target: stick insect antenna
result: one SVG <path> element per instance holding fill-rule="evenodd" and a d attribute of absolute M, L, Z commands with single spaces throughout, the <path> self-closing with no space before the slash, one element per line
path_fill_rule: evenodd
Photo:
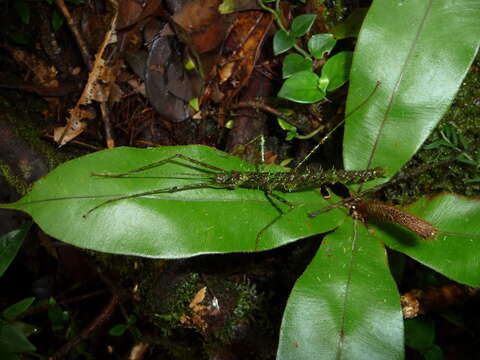
<path fill-rule="evenodd" d="M 380 82 L 378 80 L 375 87 L 371 92 L 366 99 L 359 104 L 355 109 L 345 116 L 345 118 L 336 125 L 323 137 L 305 157 L 295 168 L 296 171 L 299 168 L 317 151 L 319 147 L 325 143 L 325 142 L 338 128 L 344 124 L 347 119 L 355 113 L 368 102 L 380 86 Z"/>

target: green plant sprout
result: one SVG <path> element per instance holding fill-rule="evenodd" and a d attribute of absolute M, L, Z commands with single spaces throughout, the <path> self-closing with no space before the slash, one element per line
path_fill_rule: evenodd
<path fill-rule="evenodd" d="M 279 0 L 275 0 L 275 10 L 266 5 L 264 0 L 258 0 L 259 6 L 273 15 L 279 30 L 274 34 L 273 45 L 274 54 L 279 55 L 288 51 L 293 48 L 299 53 L 287 54 L 283 62 L 282 77 L 286 80 L 279 91 L 278 96 L 285 99 L 300 103 L 315 103 L 325 98 L 327 93 L 336 90 L 348 81 L 353 52 L 346 51 L 340 52 L 327 60 L 321 70 L 321 77 L 311 70 L 315 67 L 313 59 L 321 60 L 332 51 L 336 44 L 336 40 L 333 34 L 315 34 L 307 41 L 308 52 L 297 44 L 297 40 L 305 35 L 311 30 L 316 18 L 316 14 L 304 14 L 293 19 L 290 31 L 283 24 Z"/>

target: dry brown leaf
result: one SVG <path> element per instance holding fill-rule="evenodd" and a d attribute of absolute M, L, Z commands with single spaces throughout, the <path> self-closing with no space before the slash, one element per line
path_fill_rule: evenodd
<path fill-rule="evenodd" d="M 203 318 L 207 313 L 210 307 L 200 304 L 205 298 L 207 287 L 202 287 L 196 294 L 188 306 L 192 309 L 193 313 L 191 316 L 184 314 L 179 317 L 180 323 L 188 327 L 196 327 L 200 328 L 204 331 L 208 326 L 208 325 Z"/>
<path fill-rule="evenodd" d="M 15 60 L 29 70 L 30 74 L 33 74 L 33 79 L 32 79 L 35 84 L 41 85 L 47 87 L 54 87 L 58 86 L 58 82 L 56 78 L 58 72 L 55 67 L 48 64 L 43 60 L 32 53 L 29 53 L 20 49 L 12 49 L 11 53 Z"/>
<path fill-rule="evenodd" d="M 195 307 L 204 300 L 206 293 L 206 291 L 207 287 L 204 287 L 200 289 L 192 300 L 189 306 L 189 307 L 193 309 Z"/>
<path fill-rule="evenodd" d="M 117 14 L 115 14 L 111 22 L 110 27 L 105 36 L 104 40 L 95 57 L 93 68 L 89 75 L 87 83 L 77 103 L 70 113 L 66 126 L 62 128 L 64 132 L 57 138 L 55 134 L 61 128 L 56 128 L 54 132 L 54 139 L 61 146 L 65 144 L 80 134 L 84 130 L 87 125 L 83 120 L 86 119 L 91 119 L 95 117 L 92 113 L 81 109 L 81 108 L 89 104 L 93 101 L 102 102 L 108 101 L 115 77 L 115 73 L 111 66 L 108 65 L 103 57 L 108 45 L 116 43 L 117 39 L 116 30 L 116 24 Z"/>

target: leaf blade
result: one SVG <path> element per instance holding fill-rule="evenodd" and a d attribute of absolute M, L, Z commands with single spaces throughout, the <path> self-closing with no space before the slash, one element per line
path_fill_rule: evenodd
<path fill-rule="evenodd" d="M 473 0 L 451 1 L 417 1 L 401 2 L 389 0 L 385 1 L 374 1 L 363 24 L 354 58 L 347 107 L 347 113 L 354 109 L 365 100 L 365 96 L 380 82 L 379 90 L 369 101 L 368 105 L 355 112 L 346 122 L 344 142 L 344 161 L 346 169 L 357 169 L 384 165 L 392 175 L 415 153 L 434 128 L 449 106 L 478 49 L 479 40 L 477 35 L 480 30 L 478 19 L 480 12 L 480 4 Z M 377 55 L 379 47 L 383 49 L 382 56 Z"/>
<path fill-rule="evenodd" d="M 388 246 L 407 255 L 450 278 L 462 283 L 474 286 L 480 286 L 480 276 L 478 272 L 480 247 L 480 201 L 452 194 L 441 194 L 431 198 L 425 197 L 407 207 L 406 211 L 415 215 L 429 222 L 438 230 L 455 233 L 466 234 L 466 236 L 444 235 L 440 234 L 431 239 L 423 239 L 397 226 L 382 224 L 376 224 L 375 228 L 378 235 Z M 467 234 L 471 234 L 470 238 Z"/>
<path fill-rule="evenodd" d="M 290 296 L 282 322 L 279 349 L 277 355 L 277 359 L 290 359 L 337 358 L 354 359 L 365 358 L 372 359 L 403 358 L 403 321 L 400 306 L 398 292 L 389 271 L 384 248 L 378 241 L 371 237 L 363 225 L 347 217 L 345 222 L 333 233 L 325 237 L 315 257 L 302 276 L 298 279 Z"/>
<path fill-rule="evenodd" d="M 227 170 L 256 171 L 255 167 L 225 153 L 205 146 L 193 145 L 187 146 L 146 149 L 122 148 L 98 152 L 73 160 L 60 166 L 35 184 L 31 192 L 16 203 L 0 207 L 27 211 L 45 232 L 54 237 L 79 247 L 111 253 L 136 255 L 149 257 L 175 258 L 192 256 L 200 254 L 263 250 L 279 246 L 306 236 L 327 231 L 336 227 L 341 213 L 334 211 L 327 212 L 324 217 L 311 220 L 306 216 L 307 212 L 329 205 L 316 191 L 310 191 L 286 194 L 278 193 L 296 207 L 263 233 L 256 249 L 256 235 L 280 214 L 261 191 L 253 189 L 201 189 L 167 192 L 117 201 L 101 207 L 82 218 L 88 211 L 111 197 L 98 198 L 97 196 L 130 194 L 203 182 L 201 179 L 186 179 L 181 173 L 205 174 L 194 169 L 179 165 L 181 161 L 153 169 L 148 178 L 114 178 L 92 177 L 90 173 L 122 172 L 134 169 L 179 153 Z M 280 171 L 280 167 L 270 167 L 271 171 Z M 285 205 L 276 204 L 286 212 Z"/>

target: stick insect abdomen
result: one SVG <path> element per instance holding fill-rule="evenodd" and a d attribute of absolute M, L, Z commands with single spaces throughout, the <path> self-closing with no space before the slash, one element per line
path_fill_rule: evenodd
<path fill-rule="evenodd" d="M 334 169 L 326 170 L 308 168 L 301 171 L 281 172 L 250 172 L 228 171 L 214 174 L 214 184 L 232 188 L 237 187 L 262 190 L 269 192 L 273 191 L 290 192 L 302 191 L 317 188 L 323 185 L 339 183 L 348 184 L 361 183 L 375 179 L 384 176 L 385 172 L 383 168 L 377 168 L 366 170 L 351 171 Z"/>
<path fill-rule="evenodd" d="M 358 200 L 353 202 L 349 205 L 350 209 L 357 213 L 361 217 L 368 219 L 383 221 L 387 222 L 396 223 L 405 227 L 420 236 L 427 239 L 435 236 L 440 232 L 430 223 L 413 215 L 399 209 L 391 205 L 377 201 L 366 201 Z"/>

